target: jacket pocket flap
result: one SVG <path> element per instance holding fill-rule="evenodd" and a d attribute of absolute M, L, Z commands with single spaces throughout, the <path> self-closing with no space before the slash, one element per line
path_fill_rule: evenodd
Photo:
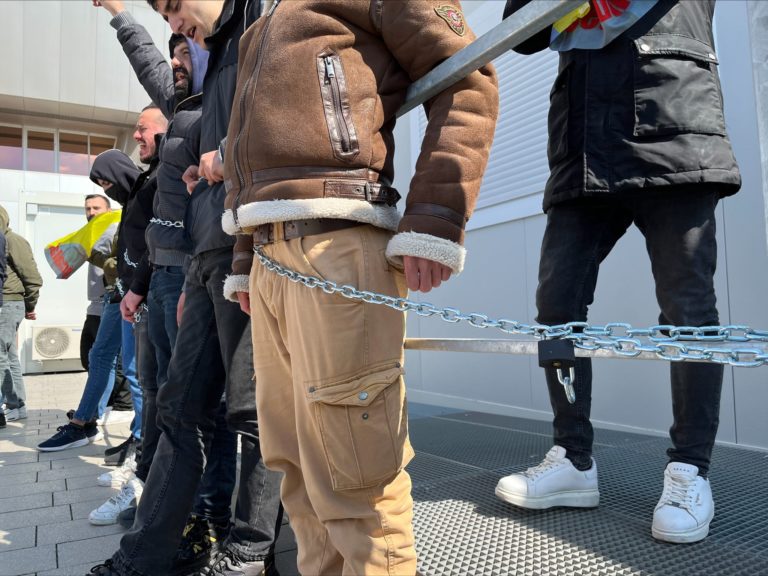
<path fill-rule="evenodd" d="M 639 38 L 634 41 L 637 51 L 640 56 L 653 56 L 657 55 L 680 56 L 705 62 L 718 64 L 718 60 L 713 49 L 705 43 L 690 37 L 672 34 L 651 34 Z"/>
<path fill-rule="evenodd" d="M 377 367 L 369 367 L 362 371 L 340 380 L 330 382 L 321 386 L 309 386 L 307 396 L 311 401 L 334 405 L 363 406 L 368 406 L 375 400 L 379 393 L 397 380 L 405 372 L 399 362 L 391 362 Z"/>

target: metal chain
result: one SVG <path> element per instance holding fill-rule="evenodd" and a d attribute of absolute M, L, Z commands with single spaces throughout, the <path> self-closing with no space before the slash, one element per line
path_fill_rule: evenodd
<path fill-rule="evenodd" d="M 154 217 L 149 220 L 149 222 L 167 227 L 180 228 L 184 228 L 184 221 L 176 221 L 164 220 Z"/>
<path fill-rule="evenodd" d="M 138 267 L 138 263 L 132 262 L 129 257 L 129 254 L 127 249 L 125 249 L 124 254 L 124 259 L 127 265 L 133 268 L 137 268 Z"/>
<path fill-rule="evenodd" d="M 254 252 L 260 263 L 267 269 L 295 283 L 299 283 L 309 288 L 318 288 L 329 294 L 338 294 L 346 298 L 372 304 L 380 304 L 401 312 L 413 312 L 422 317 L 438 316 L 443 320 L 450 323 L 467 322 L 476 328 L 494 328 L 508 334 L 531 336 L 538 340 L 565 339 L 572 341 L 576 347 L 587 350 L 609 349 L 622 356 L 634 357 L 644 352 L 655 353 L 659 359 L 670 361 L 696 360 L 741 367 L 757 367 L 768 363 L 768 355 L 761 350 L 749 348 L 713 348 L 705 346 L 697 346 L 694 342 L 768 342 L 768 331 L 754 329 L 741 325 L 695 327 L 667 325 L 658 325 L 640 329 L 625 323 L 610 323 L 603 326 L 593 326 L 585 322 L 571 322 L 557 326 L 530 325 L 507 319 L 493 319 L 483 314 L 474 313 L 464 314 L 457 309 L 448 307 L 441 308 L 425 302 L 419 302 L 358 289 L 349 285 L 338 286 L 335 282 L 301 274 L 283 266 L 264 254 L 261 246 L 254 246 Z M 650 343 L 645 343 L 639 338 L 646 338 Z"/>

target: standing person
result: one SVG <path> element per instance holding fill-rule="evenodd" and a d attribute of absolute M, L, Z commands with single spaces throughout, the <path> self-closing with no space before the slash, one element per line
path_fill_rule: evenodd
<path fill-rule="evenodd" d="M 715 209 L 720 198 L 736 193 L 742 182 L 726 131 L 712 29 L 715 0 L 685 1 L 658 0 L 636 23 L 626 25 L 621 35 L 597 49 L 588 36 L 561 38 L 560 71 L 553 90 L 549 119 L 549 177 L 543 198 L 547 221 L 542 245 L 537 294 L 538 323 L 550 325 L 587 320 L 587 308 L 592 302 L 600 264 L 633 222 L 645 237 L 660 308 L 659 324 L 698 327 L 719 325 L 713 278 L 716 266 Z M 684 362 L 670 364 L 673 420 L 662 494 L 653 513 L 652 536 L 667 542 L 695 542 L 706 537 L 715 510 L 707 473 L 718 426 L 723 365 Z M 503 500 L 524 508 L 593 507 L 599 504 L 597 467 L 592 457 L 593 431 L 590 419 L 591 397 L 591 359 L 581 358 L 575 362 L 575 403 L 569 404 L 552 368 L 545 371 L 554 417 L 554 445 L 539 466 L 500 479 L 495 493 Z M 527 54 L 547 47 L 551 37 L 548 29 L 518 48 Z M 589 26 L 597 18 L 593 12 L 575 31 L 592 30 L 601 34 L 604 27 Z M 525 0 L 508 0 L 505 16 L 526 4 Z"/>
<path fill-rule="evenodd" d="M 6 240 L 4 234 L 0 234 L 0 315 L 2 314 L 3 294 L 3 288 L 6 278 L 6 269 L 7 265 L 6 252 Z M 5 410 L 0 410 L 0 428 L 5 428 L 6 426 Z"/>
<path fill-rule="evenodd" d="M 414 574 L 416 570 L 410 478 L 404 468 L 414 455 L 408 439 L 403 372 L 404 315 L 387 307 L 370 305 L 296 284 L 252 262 L 254 244 L 270 258 L 298 272 L 390 296 L 405 297 L 406 289 L 427 292 L 463 269 L 464 226 L 474 206 L 492 142 L 498 106 L 495 70 L 488 64 L 429 99 L 428 124 L 401 220 L 395 205 L 399 197 L 393 188 L 394 124 L 409 85 L 473 41 L 458 2 L 408 1 L 278 1 L 243 37 L 240 74 L 228 133 L 224 172 L 228 190 L 224 229 L 238 234 L 233 272 L 224 290 L 251 313 L 257 401 L 262 448 L 267 466 L 283 472 L 282 498 L 298 543 L 298 570 L 303 574 Z"/>
<path fill-rule="evenodd" d="M 35 262 L 30 245 L 24 238 L 12 231 L 9 225 L 9 216 L 4 207 L 0 206 L 0 230 L 4 234 L 6 242 L 7 277 L 3 286 L 3 307 L 0 316 L 0 379 L 2 379 L 2 395 L 4 402 L 4 415 L 7 422 L 27 418 L 26 394 L 17 347 L 18 329 L 23 319 L 36 320 L 35 309 L 43 282 Z"/>
<path fill-rule="evenodd" d="M 150 4 L 167 19 L 174 33 L 182 33 L 210 51 L 208 66 L 204 81 L 199 167 L 194 165 L 187 177 L 191 194 L 184 222 L 193 246 L 182 304 L 181 319 L 166 383 L 157 393 L 158 418 L 161 434 L 132 529 L 122 538 L 119 551 L 103 565 L 93 569 L 96 574 L 169 573 L 199 484 L 212 441 L 222 395 L 226 389 L 228 427 L 241 435 L 242 461 L 234 528 L 204 570 L 210 574 L 238 573 L 258 574 L 271 562 L 281 515 L 279 496 L 280 475 L 266 470 L 261 457 L 250 363 L 249 321 L 236 304 L 225 300 L 220 290 L 231 268 L 233 239 L 220 229 L 225 192 L 220 172 L 219 149 L 223 149 L 237 73 L 238 40 L 243 32 L 258 16 L 260 3 L 254 0 L 211 0 L 206 2 L 149 0 Z M 235 482 L 227 466 L 218 470 L 218 483 Z M 213 494 L 201 487 L 200 492 L 209 497 Z"/>

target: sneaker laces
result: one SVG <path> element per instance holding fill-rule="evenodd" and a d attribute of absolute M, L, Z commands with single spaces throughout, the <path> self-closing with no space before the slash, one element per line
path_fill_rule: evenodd
<path fill-rule="evenodd" d="M 685 509 L 690 510 L 693 499 L 695 482 L 685 478 L 679 478 L 670 473 L 665 480 L 664 489 L 658 505 L 659 507 L 669 505 Z"/>
<path fill-rule="evenodd" d="M 107 501 L 121 508 L 128 506 L 135 496 L 135 492 L 133 488 L 126 482 L 121 488 L 120 492 L 116 495 L 111 496 Z"/>
<path fill-rule="evenodd" d="M 208 566 L 201 571 L 201 576 L 217 576 L 223 574 L 225 570 L 230 570 L 238 567 L 249 561 L 239 556 L 236 551 L 229 548 L 225 548 L 218 551 L 212 558 Z M 257 558 L 251 561 L 255 562 L 259 560 L 263 560 L 263 558 Z"/>
<path fill-rule="evenodd" d="M 521 474 L 528 478 L 534 480 L 538 477 L 562 464 L 563 459 L 557 458 L 555 450 L 550 450 L 545 456 L 545 458 L 538 465 L 529 468 Z"/>

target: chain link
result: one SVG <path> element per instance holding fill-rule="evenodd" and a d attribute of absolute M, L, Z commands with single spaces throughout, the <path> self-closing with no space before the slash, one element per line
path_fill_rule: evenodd
<path fill-rule="evenodd" d="M 299 283 L 309 288 L 318 288 L 329 294 L 338 294 L 346 298 L 386 306 L 401 312 L 413 312 L 422 317 L 436 316 L 449 323 L 467 322 L 476 328 L 495 328 L 507 334 L 531 336 L 538 340 L 565 339 L 572 341 L 576 347 L 586 350 L 606 349 L 627 357 L 635 357 L 644 352 L 655 354 L 659 359 L 676 362 L 683 361 L 703 361 L 740 367 L 755 367 L 768 364 L 768 354 L 758 349 L 742 348 L 713 348 L 705 345 L 711 342 L 768 342 L 768 332 L 740 325 L 693 327 L 688 326 L 658 325 L 640 329 L 625 323 L 610 323 L 603 326 L 594 326 L 584 322 L 571 322 L 557 326 L 529 325 L 507 319 L 492 319 L 485 315 L 476 313 L 465 314 L 455 308 L 441 308 L 426 302 L 419 302 L 367 291 L 361 291 L 350 285 L 339 286 L 334 282 L 299 273 L 283 266 L 264 254 L 261 246 L 254 246 L 254 252 L 259 261 L 266 269 L 295 283 Z M 647 339 L 650 343 L 645 343 L 641 338 Z M 695 343 L 700 341 L 704 346 Z"/>
<path fill-rule="evenodd" d="M 167 227 L 180 228 L 184 228 L 184 221 L 174 221 L 164 220 L 154 217 L 149 220 L 150 223 L 152 223 Z"/>

